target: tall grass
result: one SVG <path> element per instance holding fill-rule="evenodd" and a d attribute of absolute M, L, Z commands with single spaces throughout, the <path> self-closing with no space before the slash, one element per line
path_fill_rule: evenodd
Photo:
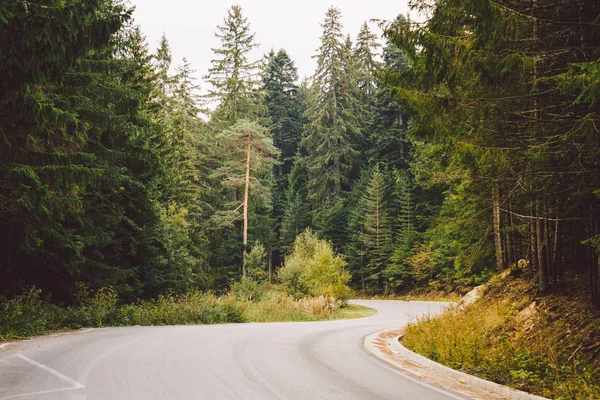
<path fill-rule="evenodd" d="M 92 292 L 85 287 L 78 287 L 75 294 L 76 301 L 74 306 L 64 307 L 50 303 L 49 298 L 43 296 L 40 290 L 35 288 L 27 289 L 20 295 L 11 299 L 0 298 L 0 341 L 33 336 L 49 332 L 87 327 L 149 325 L 201 324 L 253 322 L 296 321 L 314 321 L 335 318 L 336 312 L 346 304 L 329 296 L 310 297 L 298 299 L 278 291 L 276 287 L 261 284 L 248 280 L 233 285 L 229 293 L 220 297 L 207 293 L 194 292 L 181 296 L 162 296 L 156 300 L 120 305 L 115 291 L 109 288 L 105 288 Z M 365 309 L 348 315 L 365 316 Z"/>
<path fill-rule="evenodd" d="M 569 322 L 553 319 L 539 312 L 528 322 L 518 318 L 519 312 L 533 299 L 526 297 L 482 299 L 460 311 L 449 310 L 439 317 L 427 317 L 407 326 L 402 344 L 412 350 L 442 364 L 512 387 L 555 399 L 600 399 L 600 369 L 593 358 L 580 357 L 577 353 L 587 343 Z M 586 328 L 598 330 L 599 326 Z"/>
<path fill-rule="evenodd" d="M 312 298 L 295 299 L 291 296 L 275 292 L 270 292 L 262 301 L 250 303 L 245 311 L 247 321 L 260 322 L 306 321 L 314 321 L 330 318 L 336 310 L 340 308 L 342 304 L 341 302 L 332 298 L 323 296 Z"/>
<path fill-rule="evenodd" d="M 246 304 L 228 296 L 218 298 L 211 294 L 196 292 L 183 296 L 164 296 L 155 301 L 145 301 L 137 304 L 119 305 L 115 291 L 109 288 L 103 288 L 90 295 L 80 296 L 75 306 L 63 307 L 50 303 L 48 298 L 44 298 L 39 289 L 32 288 L 11 299 L 0 299 L 0 340 L 16 339 L 61 330 L 75 329 L 83 327 L 142 325 L 205 324 L 245 322 L 243 315 Z"/>

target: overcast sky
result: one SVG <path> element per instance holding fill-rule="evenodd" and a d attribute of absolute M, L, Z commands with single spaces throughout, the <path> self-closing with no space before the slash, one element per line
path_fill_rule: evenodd
<path fill-rule="evenodd" d="M 321 33 L 320 24 L 323 20 L 327 9 L 331 4 L 341 9 L 343 17 L 344 32 L 350 34 L 354 40 L 363 21 L 374 19 L 392 20 L 400 13 L 408 15 L 407 0 L 342 0 L 332 1 L 312 0 L 242 0 L 229 2 L 217 0 L 203 1 L 195 0 L 130 0 L 136 7 L 134 15 L 135 20 L 142 30 L 152 51 L 154 51 L 163 32 L 165 33 L 172 49 L 174 64 L 178 65 L 185 56 L 196 71 L 196 76 L 204 90 L 206 85 L 201 79 L 206 74 L 213 56 L 211 48 L 220 47 L 220 42 L 214 35 L 217 25 L 221 25 L 227 9 L 234 4 L 240 5 L 251 26 L 252 31 L 256 33 L 255 39 L 261 46 L 250 56 L 254 59 L 259 59 L 272 48 L 276 50 L 283 47 L 295 62 L 301 78 L 311 76 L 315 68 L 315 61 L 312 57 L 319 46 Z M 370 23 L 371 29 L 380 35 L 380 31 L 375 24 Z"/>

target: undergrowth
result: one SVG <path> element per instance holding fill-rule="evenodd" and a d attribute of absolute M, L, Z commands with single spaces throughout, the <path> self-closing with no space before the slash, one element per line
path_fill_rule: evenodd
<path fill-rule="evenodd" d="M 537 297 L 534 288 L 524 281 L 510 278 L 506 281 L 492 284 L 483 298 L 461 310 L 452 309 L 437 318 L 426 317 L 408 326 L 403 337 L 403 344 L 410 349 L 440 363 L 508 386 L 554 399 L 600 399 L 600 393 L 600 318 L 584 306 L 587 302 L 574 300 L 572 296 L 560 296 L 556 295 Z"/>
<path fill-rule="evenodd" d="M 51 303 L 50 298 L 36 288 L 29 288 L 20 295 L 11 299 L 0 298 L 0 340 L 18 339 L 51 332 L 86 327 L 149 325 L 204 324 L 251 322 L 311 321 L 364 316 L 369 314 L 370 309 L 352 305 L 352 312 L 342 313 L 348 306 L 345 301 L 337 300 L 329 296 L 308 297 L 297 299 L 281 291 L 276 286 L 258 283 L 247 278 L 233 285 L 230 292 L 225 295 L 218 297 L 210 293 L 193 292 L 180 296 L 163 296 L 155 300 L 142 301 L 134 304 L 119 304 L 116 292 L 110 287 L 91 292 L 84 286 L 79 287 L 74 294 L 76 300 L 73 305 L 67 307 Z"/>

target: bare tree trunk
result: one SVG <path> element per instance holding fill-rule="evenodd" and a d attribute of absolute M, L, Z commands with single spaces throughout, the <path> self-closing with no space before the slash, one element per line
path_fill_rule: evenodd
<path fill-rule="evenodd" d="M 555 224 L 554 236 L 553 251 L 552 259 L 553 279 L 556 284 L 559 278 L 560 263 L 559 242 L 559 222 L 558 217 L 559 215 L 557 211 L 557 216 Z"/>
<path fill-rule="evenodd" d="M 517 255 L 517 247 L 516 243 L 517 243 L 514 232 L 514 226 L 512 212 L 512 204 L 509 203 L 509 213 L 507 217 L 508 219 L 509 231 L 507 235 L 507 253 L 509 256 L 509 265 L 517 265 L 518 260 Z"/>
<path fill-rule="evenodd" d="M 588 265 L 590 276 L 590 281 L 592 296 L 592 306 L 597 309 L 600 309 L 600 256 L 591 244 L 587 246 Z M 593 237 L 597 235 L 599 230 L 597 223 L 594 222 L 593 217 L 593 211 L 591 205 L 587 232 L 589 237 Z"/>
<path fill-rule="evenodd" d="M 539 266 L 538 261 L 537 244 L 536 223 L 533 219 L 530 222 L 530 247 L 529 251 L 531 260 L 530 261 L 530 269 L 534 274 L 538 269 Z"/>
<path fill-rule="evenodd" d="M 273 261 L 273 255 L 272 248 L 269 253 L 268 266 L 268 275 L 269 283 L 272 283 L 273 267 L 272 269 Z"/>
<path fill-rule="evenodd" d="M 242 277 L 246 277 L 246 261 L 247 255 L 248 233 L 248 199 L 249 195 L 250 173 L 251 144 L 250 136 L 248 136 L 247 143 L 247 154 L 246 165 L 245 186 L 244 192 L 243 215 L 243 237 L 242 272 Z"/>
<path fill-rule="evenodd" d="M 548 285 L 548 275 L 547 264 L 545 258 L 544 227 L 543 223 L 542 218 L 539 218 L 540 210 L 539 202 L 537 205 L 537 211 L 538 217 L 536 220 L 536 230 L 537 236 L 536 240 L 537 246 L 537 255 L 539 267 L 539 285 L 542 292 L 546 292 Z"/>
<path fill-rule="evenodd" d="M 497 267 L 498 271 L 503 271 L 505 268 L 504 256 L 502 239 L 501 228 L 501 221 L 500 200 L 499 189 L 495 186 L 492 190 L 493 214 L 493 223 L 495 243 L 496 255 Z"/>

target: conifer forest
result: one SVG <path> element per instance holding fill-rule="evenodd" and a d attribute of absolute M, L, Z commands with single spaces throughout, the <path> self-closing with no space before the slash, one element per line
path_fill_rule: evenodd
<path fill-rule="evenodd" d="M 158 43 L 148 43 L 132 16 L 131 4 L 118 0 L 7 0 L 0 2 L 0 297 L 10 299 L 33 287 L 54 304 L 73 305 L 82 286 L 94 292 L 110 287 L 122 305 L 195 291 L 221 294 L 243 279 L 275 283 L 286 279 L 295 290 L 302 261 L 290 256 L 296 247 L 311 242 L 328 261 L 314 282 L 332 273 L 357 293 L 383 295 L 402 294 L 416 290 L 465 291 L 508 269 L 533 282 L 541 293 L 561 290 L 574 281 L 583 282 L 591 306 L 600 307 L 600 4 L 599 0 L 413 0 L 412 7 L 426 17 L 418 21 L 399 14 L 377 22 L 367 19 L 355 38 L 346 34 L 342 9 L 323 5 L 320 44 L 313 54 L 318 65 L 309 78 L 300 81 L 295 63 L 285 49 L 273 49 L 260 58 L 250 56 L 258 45 L 253 26 L 241 6 L 231 6 L 214 32 L 220 41 L 201 80 L 188 60 L 174 60 L 167 36 Z"/>

